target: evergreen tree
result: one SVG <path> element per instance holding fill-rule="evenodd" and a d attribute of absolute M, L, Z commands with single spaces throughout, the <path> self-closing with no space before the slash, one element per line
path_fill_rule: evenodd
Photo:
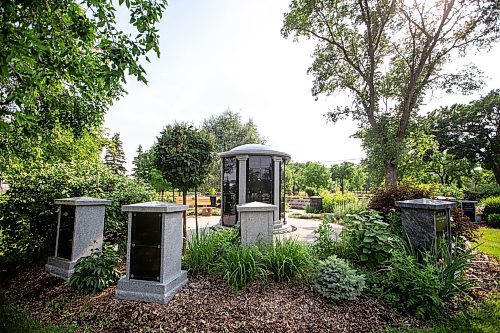
<path fill-rule="evenodd" d="M 123 149 L 122 142 L 120 139 L 120 133 L 115 133 L 112 137 L 110 142 L 106 150 L 105 159 L 105 163 L 112 172 L 116 174 L 125 174 L 126 170 L 124 166 L 125 162 L 125 155 Z"/>

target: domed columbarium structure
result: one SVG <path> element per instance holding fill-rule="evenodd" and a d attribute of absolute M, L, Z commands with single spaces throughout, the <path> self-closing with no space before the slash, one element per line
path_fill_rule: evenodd
<path fill-rule="evenodd" d="M 281 232 L 291 231 L 291 227 L 287 224 L 285 214 L 285 170 L 286 164 L 290 159 L 290 155 L 261 144 L 245 144 L 219 154 L 221 161 L 222 194 L 221 199 L 221 226 L 226 227 L 231 227 L 239 224 L 239 217 L 237 206 L 252 202 L 259 202 L 276 206 L 273 213 L 274 221 L 274 232 Z"/>

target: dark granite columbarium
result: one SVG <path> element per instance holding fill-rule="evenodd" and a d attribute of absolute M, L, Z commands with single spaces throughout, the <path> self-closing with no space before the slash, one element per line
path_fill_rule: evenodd
<path fill-rule="evenodd" d="M 449 238 L 451 234 L 450 215 L 450 209 L 457 205 L 453 202 L 435 200 L 423 198 L 424 199 L 415 199 L 395 202 L 396 206 L 401 208 L 401 215 L 403 227 L 403 232 L 407 239 L 415 250 L 431 250 L 436 246 L 438 237 L 446 234 Z"/>

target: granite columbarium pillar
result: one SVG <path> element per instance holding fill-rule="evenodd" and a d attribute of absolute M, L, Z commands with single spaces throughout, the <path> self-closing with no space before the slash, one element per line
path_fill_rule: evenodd
<path fill-rule="evenodd" d="M 451 234 L 450 213 L 450 209 L 456 206 L 456 203 L 452 202 L 428 199 L 417 199 L 401 201 L 396 201 L 395 205 L 401 208 L 401 216 L 403 228 L 403 234 L 415 250 L 430 250 L 436 247 L 439 236 L 447 235 L 449 243 Z"/>
<path fill-rule="evenodd" d="M 110 200 L 87 197 L 75 197 L 71 198 L 57 199 L 54 201 L 59 207 L 55 254 L 53 257 L 49 257 L 44 269 L 50 274 L 61 277 L 65 279 L 69 279 L 73 273 L 76 262 L 81 258 L 90 255 L 93 249 L 101 249 L 103 240 L 105 210 L 105 206 L 111 204 Z"/>
<path fill-rule="evenodd" d="M 131 300 L 166 304 L 187 282 L 187 272 L 181 270 L 181 263 L 183 232 L 182 226 L 183 212 L 187 210 L 188 206 L 162 202 L 147 202 L 130 205 L 122 206 L 122 211 L 129 212 L 128 225 L 127 258 L 126 275 L 119 280 L 116 291 L 117 298 Z"/>

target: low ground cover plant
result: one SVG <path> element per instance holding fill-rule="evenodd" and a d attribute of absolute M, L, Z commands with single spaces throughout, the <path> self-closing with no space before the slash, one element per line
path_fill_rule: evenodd
<path fill-rule="evenodd" d="M 314 284 L 314 289 L 320 294 L 326 298 L 333 300 L 354 300 L 360 296 L 365 286 L 365 277 L 361 274 L 345 260 L 333 255 L 324 260 L 319 262 Z"/>
<path fill-rule="evenodd" d="M 110 244 L 103 244 L 102 251 L 97 250 L 93 250 L 90 256 L 80 258 L 76 263 L 74 273 L 69 280 L 69 285 L 73 288 L 84 292 L 97 293 L 113 285 L 117 282 L 121 275 L 119 267 L 121 260 L 119 255 Z"/>

